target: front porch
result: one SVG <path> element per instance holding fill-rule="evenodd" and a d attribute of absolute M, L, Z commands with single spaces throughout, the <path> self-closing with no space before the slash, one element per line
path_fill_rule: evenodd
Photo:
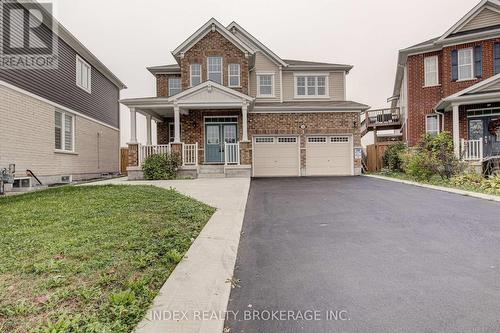
<path fill-rule="evenodd" d="M 254 98 L 212 82 L 208 81 L 168 98 L 163 97 L 122 100 L 122 103 L 129 107 L 131 122 L 131 136 L 129 144 L 129 165 L 127 169 L 129 174 L 129 179 L 142 179 L 142 164 L 150 155 L 172 153 L 178 154 L 182 162 L 182 166 L 179 171 L 179 176 L 189 176 L 194 178 L 210 168 L 204 166 L 220 166 L 211 168 L 209 173 L 217 176 L 232 177 L 250 176 L 251 167 L 250 142 L 248 138 L 248 109 Z M 137 141 L 137 113 L 143 114 L 146 118 L 147 141 L 145 146 Z M 157 127 L 157 144 L 153 146 L 152 129 L 153 120 Z"/>
<path fill-rule="evenodd" d="M 446 98 L 439 102 L 435 109 L 438 116 L 440 130 L 452 132 L 455 154 L 460 159 L 469 163 L 479 171 L 484 172 L 486 168 L 497 168 L 500 160 L 500 75 L 496 75 Z"/>

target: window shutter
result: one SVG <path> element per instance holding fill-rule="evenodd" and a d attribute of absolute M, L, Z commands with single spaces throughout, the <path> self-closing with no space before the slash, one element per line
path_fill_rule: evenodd
<path fill-rule="evenodd" d="M 482 47 L 480 46 L 476 46 L 474 49 L 474 74 L 476 78 L 481 78 L 482 76 Z"/>
<path fill-rule="evenodd" d="M 458 52 L 457 50 L 453 50 L 451 53 L 451 80 L 453 81 L 457 81 L 458 79 Z"/>
<path fill-rule="evenodd" d="M 494 75 L 499 74 L 500 72 L 500 43 L 495 43 L 494 46 Z"/>

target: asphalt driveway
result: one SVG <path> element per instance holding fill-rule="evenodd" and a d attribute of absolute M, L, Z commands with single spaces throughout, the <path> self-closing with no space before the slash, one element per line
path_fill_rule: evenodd
<path fill-rule="evenodd" d="M 252 181 L 239 248 L 235 276 L 240 285 L 232 290 L 225 326 L 232 332 L 500 332 L 500 203 L 364 177 L 335 178 L 256 179 Z"/>

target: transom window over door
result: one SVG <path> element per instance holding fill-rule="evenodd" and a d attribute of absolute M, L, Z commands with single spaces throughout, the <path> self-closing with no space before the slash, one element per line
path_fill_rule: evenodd
<path fill-rule="evenodd" d="M 304 75 L 305 76 L 300 75 L 295 77 L 295 97 L 327 97 L 327 75 L 308 76 Z"/>
<path fill-rule="evenodd" d="M 229 64 L 228 69 L 229 87 L 240 87 L 240 65 L 238 64 Z"/>
<path fill-rule="evenodd" d="M 55 149 L 58 150 L 72 152 L 74 151 L 74 116 L 64 112 L 56 111 L 55 114 Z"/>
<path fill-rule="evenodd" d="M 435 86 L 439 84 L 438 75 L 438 57 L 436 56 L 432 56 L 430 57 L 426 57 L 424 60 L 424 67 L 425 81 L 424 86 L 428 87 L 433 86 Z"/>
<path fill-rule="evenodd" d="M 190 65 L 190 87 L 195 86 L 201 83 L 201 64 L 195 63 Z"/>
<path fill-rule="evenodd" d="M 466 49 L 462 49 L 458 50 L 458 80 L 464 80 L 471 79 L 474 77 L 473 68 L 473 50 L 472 48 L 468 48 Z"/>
<path fill-rule="evenodd" d="M 274 97 L 274 74 L 260 73 L 262 74 L 257 74 L 257 96 L 260 97 Z"/>
<path fill-rule="evenodd" d="M 208 57 L 207 60 L 207 76 L 209 80 L 222 84 L 223 84 L 222 60 L 222 57 Z"/>

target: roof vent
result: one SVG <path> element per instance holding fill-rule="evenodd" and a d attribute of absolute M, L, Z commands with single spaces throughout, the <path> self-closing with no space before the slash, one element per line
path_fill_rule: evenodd
<path fill-rule="evenodd" d="M 211 31 L 214 32 L 216 31 L 216 27 L 215 23 L 212 23 L 211 27 Z"/>

